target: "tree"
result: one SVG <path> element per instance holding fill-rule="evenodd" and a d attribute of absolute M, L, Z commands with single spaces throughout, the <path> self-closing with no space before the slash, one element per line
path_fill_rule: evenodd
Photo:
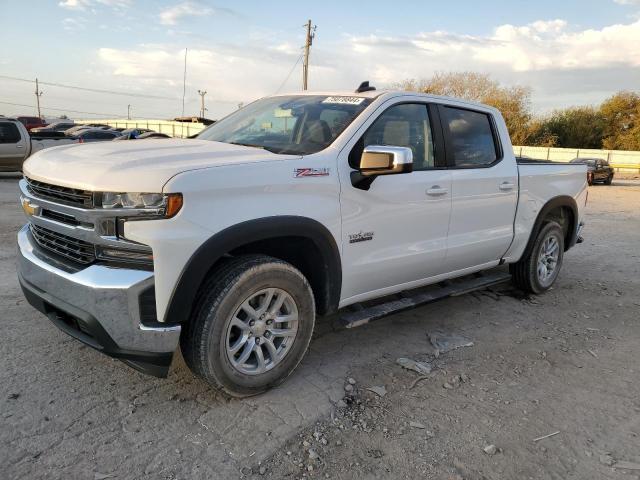
<path fill-rule="evenodd" d="M 566 109 L 554 111 L 550 116 L 541 120 L 541 131 L 546 133 L 549 138 L 554 136 L 556 140 L 554 146 L 569 148 L 589 148 L 598 149 L 602 148 L 602 141 L 604 130 L 604 120 L 599 110 L 592 107 L 587 106 L 585 107 L 571 107 Z"/>
<path fill-rule="evenodd" d="M 551 131 L 547 122 L 543 119 L 534 119 L 529 123 L 526 140 L 521 144 L 523 145 L 545 147 L 554 147 L 558 146 L 558 135 Z"/>
<path fill-rule="evenodd" d="M 605 123 L 603 145 L 605 149 L 635 150 L 640 150 L 640 96 L 636 93 L 627 91 L 623 91 L 614 95 L 605 101 L 600 107 L 600 111 Z"/>
<path fill-rule="evenodd" d="M 530 109 L 530 100 L 531 92 L 530 88 L 521 86 L 505 87 L 488 75 L 474 72 L 438 72 L 428 79 L 406 79 L 395 87 L 405 90 L 455 97 L 487 104 L 500 110 L 504 118 L 512 140 L 513 144 L 524 144 L 528 138 L 531 118 Z"/>

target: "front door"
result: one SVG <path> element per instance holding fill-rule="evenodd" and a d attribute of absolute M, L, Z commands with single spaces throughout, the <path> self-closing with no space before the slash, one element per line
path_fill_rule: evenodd
<path fill-rule="evenodd" d="M 12 122 L 4 122 L 0 121 L 0 170 L 9 171 L 16 171 L 20 170 L 27 146 L 26 143 L 27 139 L 21 137 L 18 127 Z"/>
<path fill-rule="evenodd" d="M 341 193 L 343 264 L 343 304 L 350 303 L 416 286 L 424 279 L 444 272 L 447 244 L 447 234 L 451 204 L 451 172 L 445 168 L 439 129 L 432 129 L 434 113 L 426 103 L 394 103 L 390 101 L 368 120 L 339 155 L 338 162 L 340 171 Z M 350 177 L 355 159 L 361 155 L 363 148 L 370 145 L 383 145 L 409 147 L 413 152 L 414 172 L 376 177 L 368 191 L 353 187 Z"/>

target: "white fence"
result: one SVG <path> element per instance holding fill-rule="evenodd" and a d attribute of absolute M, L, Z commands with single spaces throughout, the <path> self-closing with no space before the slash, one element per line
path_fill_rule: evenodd
<path fill-rule="evenodd" d="M 514 146 L 514 151 L 517 156 L 527 156 L 534 159 L 539 159 L 562 162 L 566 162 L 578 157 L 585 158 L 599 158 L 608 160 L 611 166 L 620 171 L 635 171 L 640 173 L 640 151 L 603 150 L 591 149 L 578 149 L 547 147 Z"/>
<path fill-rule="evenodd" d="M 114 128 L 141 128 L 148 129 L 174 137 L 181 138 L 186 138 L 198 133 L 206 127 L 201 123 L 182 122 L 159 120 L 139 120 L 113 119 L 99 120 L 93 119 L 91 120 L 77 120 L 76 124 L 95 123 L 99 123 L 108 125 Z"/>

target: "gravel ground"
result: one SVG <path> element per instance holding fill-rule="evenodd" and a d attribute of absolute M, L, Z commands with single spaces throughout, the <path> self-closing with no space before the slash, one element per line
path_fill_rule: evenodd
<path fill-rule="evenodd" d="M 525 297 L 507 286 L 454 298 L 397 315 L 351 331 L 339 328 L 335 318 L 320 319 L 309 354 L 295 374 L 281 388 L 248 400 L 232 400 L 215 393 L 188 371 L 179 357 L 166 381 L 144 376 L 64 335 L 24 302 L 15 277 L 15 233 L 24 221 L 17 202 L 17 178 L 0 175 L 0 318 L 4 328 L 0 346 L 0 478 L 126 479 L 317 478 L 550 479 L 639 479 L 640 470 L 640 324 L 640 181 L 619 179 L 612 187 L 591 186 L 584 243 L 566 254 L 564 268 L 554 289 L 540 297 Z M 436 334 L 463 336 L 474 344 L 438 353 L 431 342 Z M 433 371 L 423 376 L 396 363 L 401 356 L 428 364 Z"/>

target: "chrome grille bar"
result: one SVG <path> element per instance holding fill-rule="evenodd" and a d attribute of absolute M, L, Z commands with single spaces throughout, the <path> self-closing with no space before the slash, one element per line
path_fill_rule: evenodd
<path fill-rule="evenodd" d="M 25 177 L 28 188 L 32 193 L 38 197 L 52 200 L 58 202 L 62 202 L 71 205 L 84 208 L 94 208 L 94 199 L 93 192 L 84 190 L 65 187 L 50 184 L 38 181 Z"/>
<path fill-rule="evenodd" d="M 30 224 L 30 230 L 33 237 L 40 247 L 48 250 L 75 261 L 79 263 L 86 264 L 92 263 L 96 259 L 95 254 L 95 247 L 91 244 L 33 224 Z"/>

